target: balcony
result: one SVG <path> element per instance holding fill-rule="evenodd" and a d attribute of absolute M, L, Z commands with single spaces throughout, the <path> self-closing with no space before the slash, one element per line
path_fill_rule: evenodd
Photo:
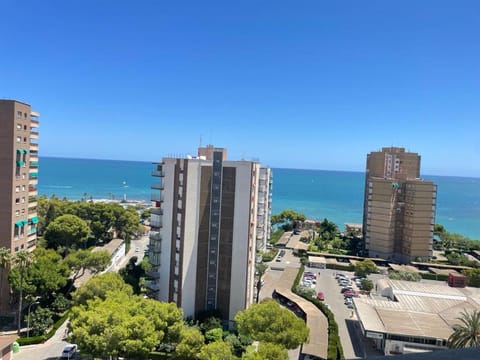
<path fill-rule="evenodd" d="M 30 145 L 29 150 L 32 151 L 37 151 L 38 153 L 38 145 L 39 144 L 35 143 L 30 142 Z"/>
<path fill-rule="evenodd" d="M 36 196 L 37 191 L 37 187 L 36 184 L 29 184 L 28 188 L 29 192 L 29 195 L 32 196 L 34 192 Z"/>
<path fill-rule="evenodd" d="M 164 186 L 162 182 L 156 182 L 151 184 L 151 189 L 163 190 L 164 188 Z"/>
<path fill-rule="evenodd" d="M 37 207 L 38 204 L 36 200 L 35 201 L 36 197 L 32 197 L 35 199 L 31 201 L 30 202 L 30 198 L 28 204 L 29 211 L 32 209 L 30 208 Z"/>
<path fill-rule="evenodd" d="M 148 278 L 152 279 L 157 280 L 160 278 L 160 273 L 156 270 L 153 269 L 147 272 L 147 274 Z"/>
<path fill-rule="evenodd" d="M 29 166 L 30 164 L 30 168 L 38 168 L 38 161 L 30 161 Z"/>
<path fill-rule="evenodd" d="M 163 227 L 163 222 L 161 217 L 152 217 L 150 221 L 150 226 L 153 228 L 159 228 Z"/>
<path fill-rule="evenodd" d="M 164 197 L 163 194 L 159 193 L 151 193 L 151 201 L 159 202 L 163 202 L 164 201 Z"/>
<path fill-rule="evenodd" d="M 38 179 L 38 173 L 36 172 L 33 172 L 29 173 L 29 179 Z"/>
<path fill-rule="evenodd" d="M 162 216 L 163 214 L 163 209 L 159 207 L 155 207 L 150 209 L 150 213 L 155 215 Z"/>
<path fill-rule="evenodd" d="M 161 241 L 156 241 L 156 242 L 150 245 L 150 250 L 151 250 L 153 254 L 160 254 L 161 252 Z"/>
<path fill-rule="evenodd" d="M 36 131 L 30 131 L 30 139 L 38 139 L 39 137 L 39 133 Z"/>
<path fill-rule="evenodd" d="M 146 287 L 150 290 L 154 292 L 158 292 L 160 289 L 160 283 L 159 285 L 158 281 L 149 281 L 146 283 Z"/>
<path fill-rule="evenodd" d="M 27 243 L 27 248 L 29 249 L 36 246 L 36 238 L 34 239 L 29 239 Z"/>
<path fill-rule="evenodd" d="M 39 126 L 39 121 L 37 119 L 33 118 L 31 118 L 30 125 L 31 129 L 34 128 L 38 128 Z"/>
<path fill-rule="evenodd" d="M 164 177 L 165 175 L 164 176 L 164 171 L 160 170 L 153 170 L 151 174 L 152 176 L 157 177 Z"/>
<path fill-rule="evenodd" d="M 152 266 L 160 266 L 160 256 L 156 254 L 153 254 L 153 256 L 150 256 L 149 259 L 150 264 L 152 264 Z"/>
<path fill-rule="evenodd" d="M 156 241 L 161 241 L 161 235 L 159 231 L 150 231 L 150 239 Z"/>
<path fill-rule="evenodd" d="M 37 234 L 37 232 L 36 228 L 32 228 L 34 229 L 30 229 L 28 232 L 28 236 L 29 238 Z"/>

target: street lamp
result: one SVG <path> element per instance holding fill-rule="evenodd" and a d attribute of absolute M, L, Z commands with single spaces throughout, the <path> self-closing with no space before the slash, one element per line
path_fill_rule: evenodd
<path fill-rule="evenodd" d="M 27 338 L 29 337 L 30 325 L 30 314 L 31 306 L 35 304 L 39 304 L 39 302 L 37 301 L 33 301 L 35 302 L 30 303 L 28 307 L 27 324 Z"/>

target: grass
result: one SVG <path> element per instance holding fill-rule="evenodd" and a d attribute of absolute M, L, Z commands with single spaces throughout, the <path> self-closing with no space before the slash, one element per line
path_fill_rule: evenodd
<path fill-rule="evenodd" d="M 281 237 L 285 232 L 283 229 L 279 229 L 274 232 L 273 233 L 270 238 L 269 241 L 271 244 L 275 244 Z"/>

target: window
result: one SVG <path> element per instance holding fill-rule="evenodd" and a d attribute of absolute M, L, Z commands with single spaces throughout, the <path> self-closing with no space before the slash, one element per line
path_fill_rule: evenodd
<path fill-rule="evenodd" d="M 27 138 L 25 136 L 23 139 L 24 144 L 25 143 L 27 142 Z"/>
<path fill-rule="evenodd" d="M 25 203 L 25 197 L 22 197 L 21 199 L 21 203 Z"/>
<path fill-rule="evenodd" d="M 18 210 L 15 211 L 15 216 L 17 216 L 18 217 L 20 213 L 20 211 Z"/>
<path fill-rule="evenodd" d="M 22 185 L 22 192 L 26 191 L 26 186 L 24 185 Z"/>
<path fill-rule="evenodd" d="M 15 202 L 16 204 L 20 204 L 20 198 L 16 198 Z"/>
<path fill-rule="evenodd" d="M 26 132 L 27 128 L 27 125 L 24 125 L 24 129 Z"/>
<path fill-rule="evenodd" d="M 21 111 L 17 111 L 17 119 L 21 119 L 22 117 L 22 112 Z"/>
<path fill-rule="evenodd" d="M 21 142 L 21 137 L 19 136 L 16 137 L 16 141 L 17 143 Z"/>
<path fill-rule="evenodd" d="M 17 130 L 21 130 L 22 129 L 22 125 L 19 123 L 18 122 L 16 126 Z"/>
<path fill-rule="evenodd" d="M 15 191 L 18 193 L 20 190 L 20 186 L 16 186 Z"/>

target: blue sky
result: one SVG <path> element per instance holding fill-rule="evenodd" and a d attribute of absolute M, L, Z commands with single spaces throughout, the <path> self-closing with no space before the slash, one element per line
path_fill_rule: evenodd
<path fill-rule="evenodd" d="M 3 0 L 0 21 L 2 40 L 0 63 L 0 98 L 16 99 L 29 103 L 41 113 L 40 155 L 51 156 L 156 161 L 163 156 L 195 153 L 198 143 L 227 147 L 230 159 L 255 158 L 273 167 L 345 170 L 364 170 L 366 153 L 387 146 L 401 146 L 422 154 L 422 174 L 480 176 L 480 1 L 470 1 L 356 1 L 179 1 L 47 0 L 43 1 Z"/>

